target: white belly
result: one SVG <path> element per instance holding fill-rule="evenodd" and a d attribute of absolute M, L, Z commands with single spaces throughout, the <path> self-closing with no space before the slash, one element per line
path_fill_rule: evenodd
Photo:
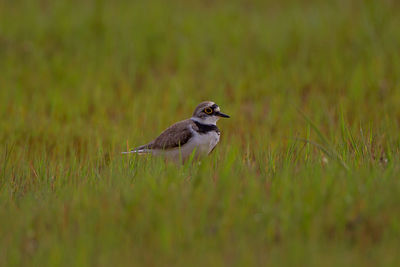
<path fill-rule="evenodd" d="M 191 139 L 184 145 L 182 147 L 168 150 L 153 150 L 152 153 L 154 155 L 165 155 L 166 157 L 175 161 L 180 161 L 181 158 L 184 161 L 190 157 L 195 150 L 195 159 L 201 156 L 208 155 L 212 151 L 219 141 L 220 137 L 220 134 L 214 131 L 205 134 L 201 134 L 195 133 Z"/>

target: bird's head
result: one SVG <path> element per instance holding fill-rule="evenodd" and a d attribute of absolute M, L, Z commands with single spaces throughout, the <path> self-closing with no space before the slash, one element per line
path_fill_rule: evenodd
<path fill-rule="evenodd" d="M 194 111 L 192 118 L 193 119 L 203 124 L 216 124 L 216 123 L 221 117 L 226 118 L 230 118 L 230 116 L 221 112 L 219 106 L 213 102 L 209 101 L 206 101 L 199 104 Z"/>

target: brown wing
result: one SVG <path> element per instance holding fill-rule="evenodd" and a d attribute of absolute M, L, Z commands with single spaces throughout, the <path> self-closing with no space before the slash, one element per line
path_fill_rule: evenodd
<path fill-rule="evenodd" d="M 189 119 L 174 124 L 161 133 L 156 139 L 147 145 L 140 148 L 143 149 L 171 149 L 179 147 L 187 143 L 192 136 L 192 131 L 189 129 L 198 127 L 192 122 L 193 121 Z"/>

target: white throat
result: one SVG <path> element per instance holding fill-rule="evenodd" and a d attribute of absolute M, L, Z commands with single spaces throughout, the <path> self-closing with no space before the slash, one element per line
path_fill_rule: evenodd
<path fill-rule="evenodd" d="M 219 119 L 219 117 L 215 116 L 207 116 L 206 118 L 192 117 L 191 116 L 191 120 L 198 122 L 202 124 L 209 125 L 216 125 L 216 123 Z"/>

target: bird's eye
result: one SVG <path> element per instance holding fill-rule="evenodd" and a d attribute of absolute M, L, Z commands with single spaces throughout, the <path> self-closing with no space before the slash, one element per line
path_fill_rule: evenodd
<path fill-rule="evenodd" d="M 209 115 L 212 114 L 213 110 L 210 108 L 206 108 L 205 107 L 204 112 Z"/>

